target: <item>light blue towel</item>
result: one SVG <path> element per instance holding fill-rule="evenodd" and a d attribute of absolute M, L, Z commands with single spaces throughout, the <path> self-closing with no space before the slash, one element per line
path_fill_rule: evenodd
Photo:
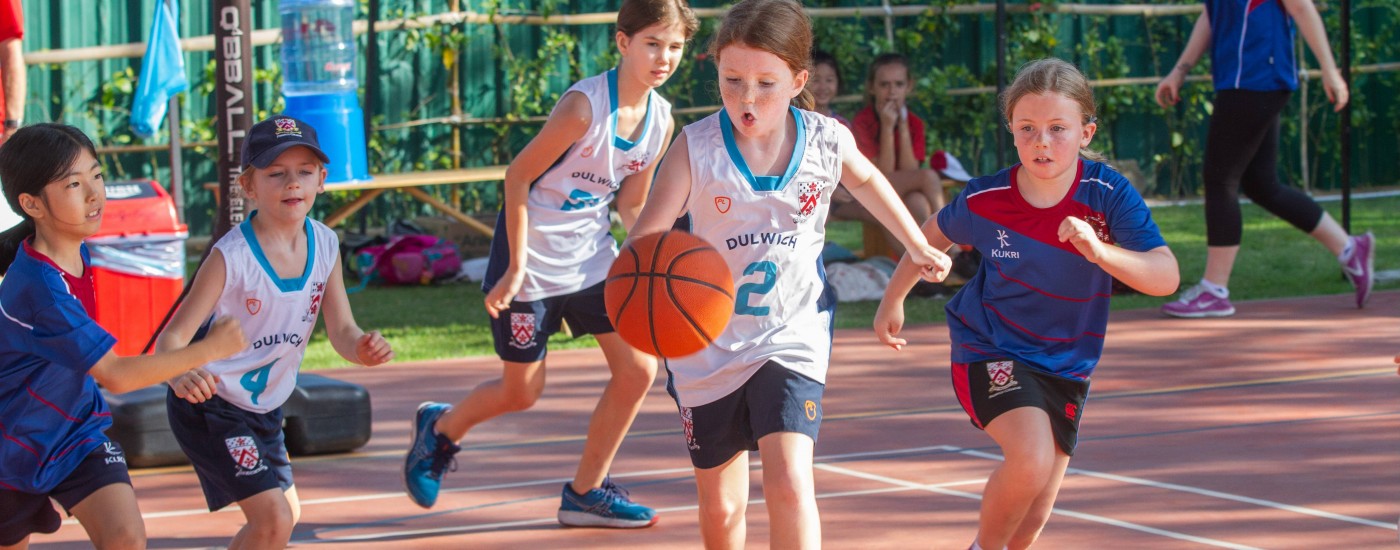
<path fill-rule="evenodd" d="M 189 88 L 178 38 L 178 6 L 175 0 L 164 0 L 156 4 L 153 24 L 142 63 L 141 71 L 131 110 L 130 123 L 134 132 L 144 138 L 153 137 L 162 124 L 167 112 L 167 103 L 173 95 Z"/>

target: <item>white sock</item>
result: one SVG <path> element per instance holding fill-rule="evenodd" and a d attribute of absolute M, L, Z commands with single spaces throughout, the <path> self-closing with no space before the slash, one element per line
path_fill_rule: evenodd
<path fill-rule="evenodd" d="M 1216 284 L 1206 279 L 1202 278 L 1200 281 L 1200 286 L 1219 298 L 1229 298 L 1229 292 L 1228 288 Z"/>
<path fill-rule="evenodd" d="M 1348 238 L 1342 252 L 1337 257 L 1339 262 L 1343 264 L 1347 263 L 1350 260 L 1355 247 L 1354 248 L 1355 237 L 1348 237 Z"/>

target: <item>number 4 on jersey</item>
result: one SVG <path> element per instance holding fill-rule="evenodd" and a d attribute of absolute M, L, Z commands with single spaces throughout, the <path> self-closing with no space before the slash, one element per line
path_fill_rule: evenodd
<path fill-rule="evenodd" d="M 260 394 L 266 389 L 270 371 L 277 360 L 274 361 L 245 373 L 240 380 L 241 385 L 245 390 L 249 391 L 251 395 L 250 399 L 253 404 L 257 405 Z"/>

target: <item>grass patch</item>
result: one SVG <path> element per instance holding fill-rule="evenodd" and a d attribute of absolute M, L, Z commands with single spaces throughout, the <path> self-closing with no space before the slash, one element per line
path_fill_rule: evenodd
<path fill-rule="evenodd" d="M 423 287 L 371 287 L 349 297 L 360 327 L 380 330 L 393 345 L 399 360 L 423 360 L 494 354 L 482 292 L 475 282 Z M 1244 205 L 1244 241 L 1231 280 L 1232 299 L 1240 300 L 1351 293 L 1351 286 L 1341 277 L 1339 265 L 1326 249 L 1296 229 L 1254 205 Z M 1203 270 L 1206 250 L 1203 208 L 1199 205 L 1155 208 L 1152 214 L 1180 263 L 1183 285 L 1195 284 Z M 1358 232 L 1370 230 L 1376 234 L 1377 269 L 1396 268 L 1394 258 L 1400 257 L 1400 218 L 1391 214 L 1400 210 L 1400 197 L 1353 201 L 1352 224 Z M 343 367 L 346 363 L 331 349 L 322 326 L 317 328 L 308 345 L 304 369 Z M 878 301 L 840 303 L 837 310 L 837 328 L 870 328 Z M 905 304 L 908 324 L 943 322 L 945 299 L 910 298 Z M 860 225 L 856 222 L 833 222 L 828 229 L 828 240 L 853 249 L 861 247 Z M 1114 310 L 1158 307 L 1168 299 L 1131 294 L 1113 297 L 1112 306 Z M 587 336 L 575 339 L 556 334 L 549 344 L 553 350 L 596 346 L 596 340 Z M 1322 203 L 1331 214 L 1340 220 L 1340 202 Z M 1400 283 L 1390 282 L 1376 288 L 1396 288 Z"/>

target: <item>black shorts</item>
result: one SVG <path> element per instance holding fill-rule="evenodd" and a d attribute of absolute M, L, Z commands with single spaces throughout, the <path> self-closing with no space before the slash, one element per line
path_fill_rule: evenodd
<path fill-rule="evenodd" d="M 550 297 L 535 301 L 513 301 L 508 309 L 501 312 L 497 318 L 490 320 L 496 353 L 504 361 L 529 363 L 543 360 L 547 352 L 546 344 L 549 336 L 561 329 L 561 322 L 566 322 L 574 335 L 611 333 L 615 331 L 607 316 L 604 298 L 604 282 L 571 294 Z"/>
<path fill-rule="evenodd" d="M 201 485 L 210 512 L 274 488 L 289 489 L 293 483 L 291 467 L 282 429 L 282 416 L 280 408 L 267 413 L 257 413 L 244 410 L 216 396 L 200 404 L 193 404 L 176 396 L 171 389 L 167 394 L 167 412 L 172 431 L 182 450 L 191 461 Z"/>
<path fill-rule="evenodd" d="M 968 364 L 954 363 L 951 370 L 953 383 L 959 402 L 975 426 L 982 429 L 1000 415 L 1016 408 L 1031 407 L 1042 409 L 1048 414 L 1056 443 L 1066 455 L 1073 456 L 1077 441 L 1077 432 L 1090 385 L 1088 380 L 1071 380 L 1040 371 L 1018 361 L 996 360 Z"/>
<path fill-rule="evenodd" d="M 693 408 L 678 405 L 692 464 L 699 469 L 708 469 L 723 465 L 740 452 L 758 450 L 758 440 L 771 433 L 789 432 L 802 433 L 816 442 L 822 417 L 821 401 L 825 389 L 822 384 L 771 361 L 758 369 L 749 380 L 733 392 L 713 402 Z M 675 399 L 675 390 L 668 382 L 668 390 Z"/>
<path fill-rule="evenodd" d="M 57 501 L 70 516 L 72 508 L 100 489 L 113 484 L 131 484 L 124 453 L 116 442 L 105 441 L 85 457 L 71 473 L 48 494 L 35 494 L 17 491 L 0 489 L 0 540 L 0 546 L 8 546 L 17 544 L 33 533 L 54 533 L 59 529 L 62 519 L 52 505 L 50 499 Z"/>

